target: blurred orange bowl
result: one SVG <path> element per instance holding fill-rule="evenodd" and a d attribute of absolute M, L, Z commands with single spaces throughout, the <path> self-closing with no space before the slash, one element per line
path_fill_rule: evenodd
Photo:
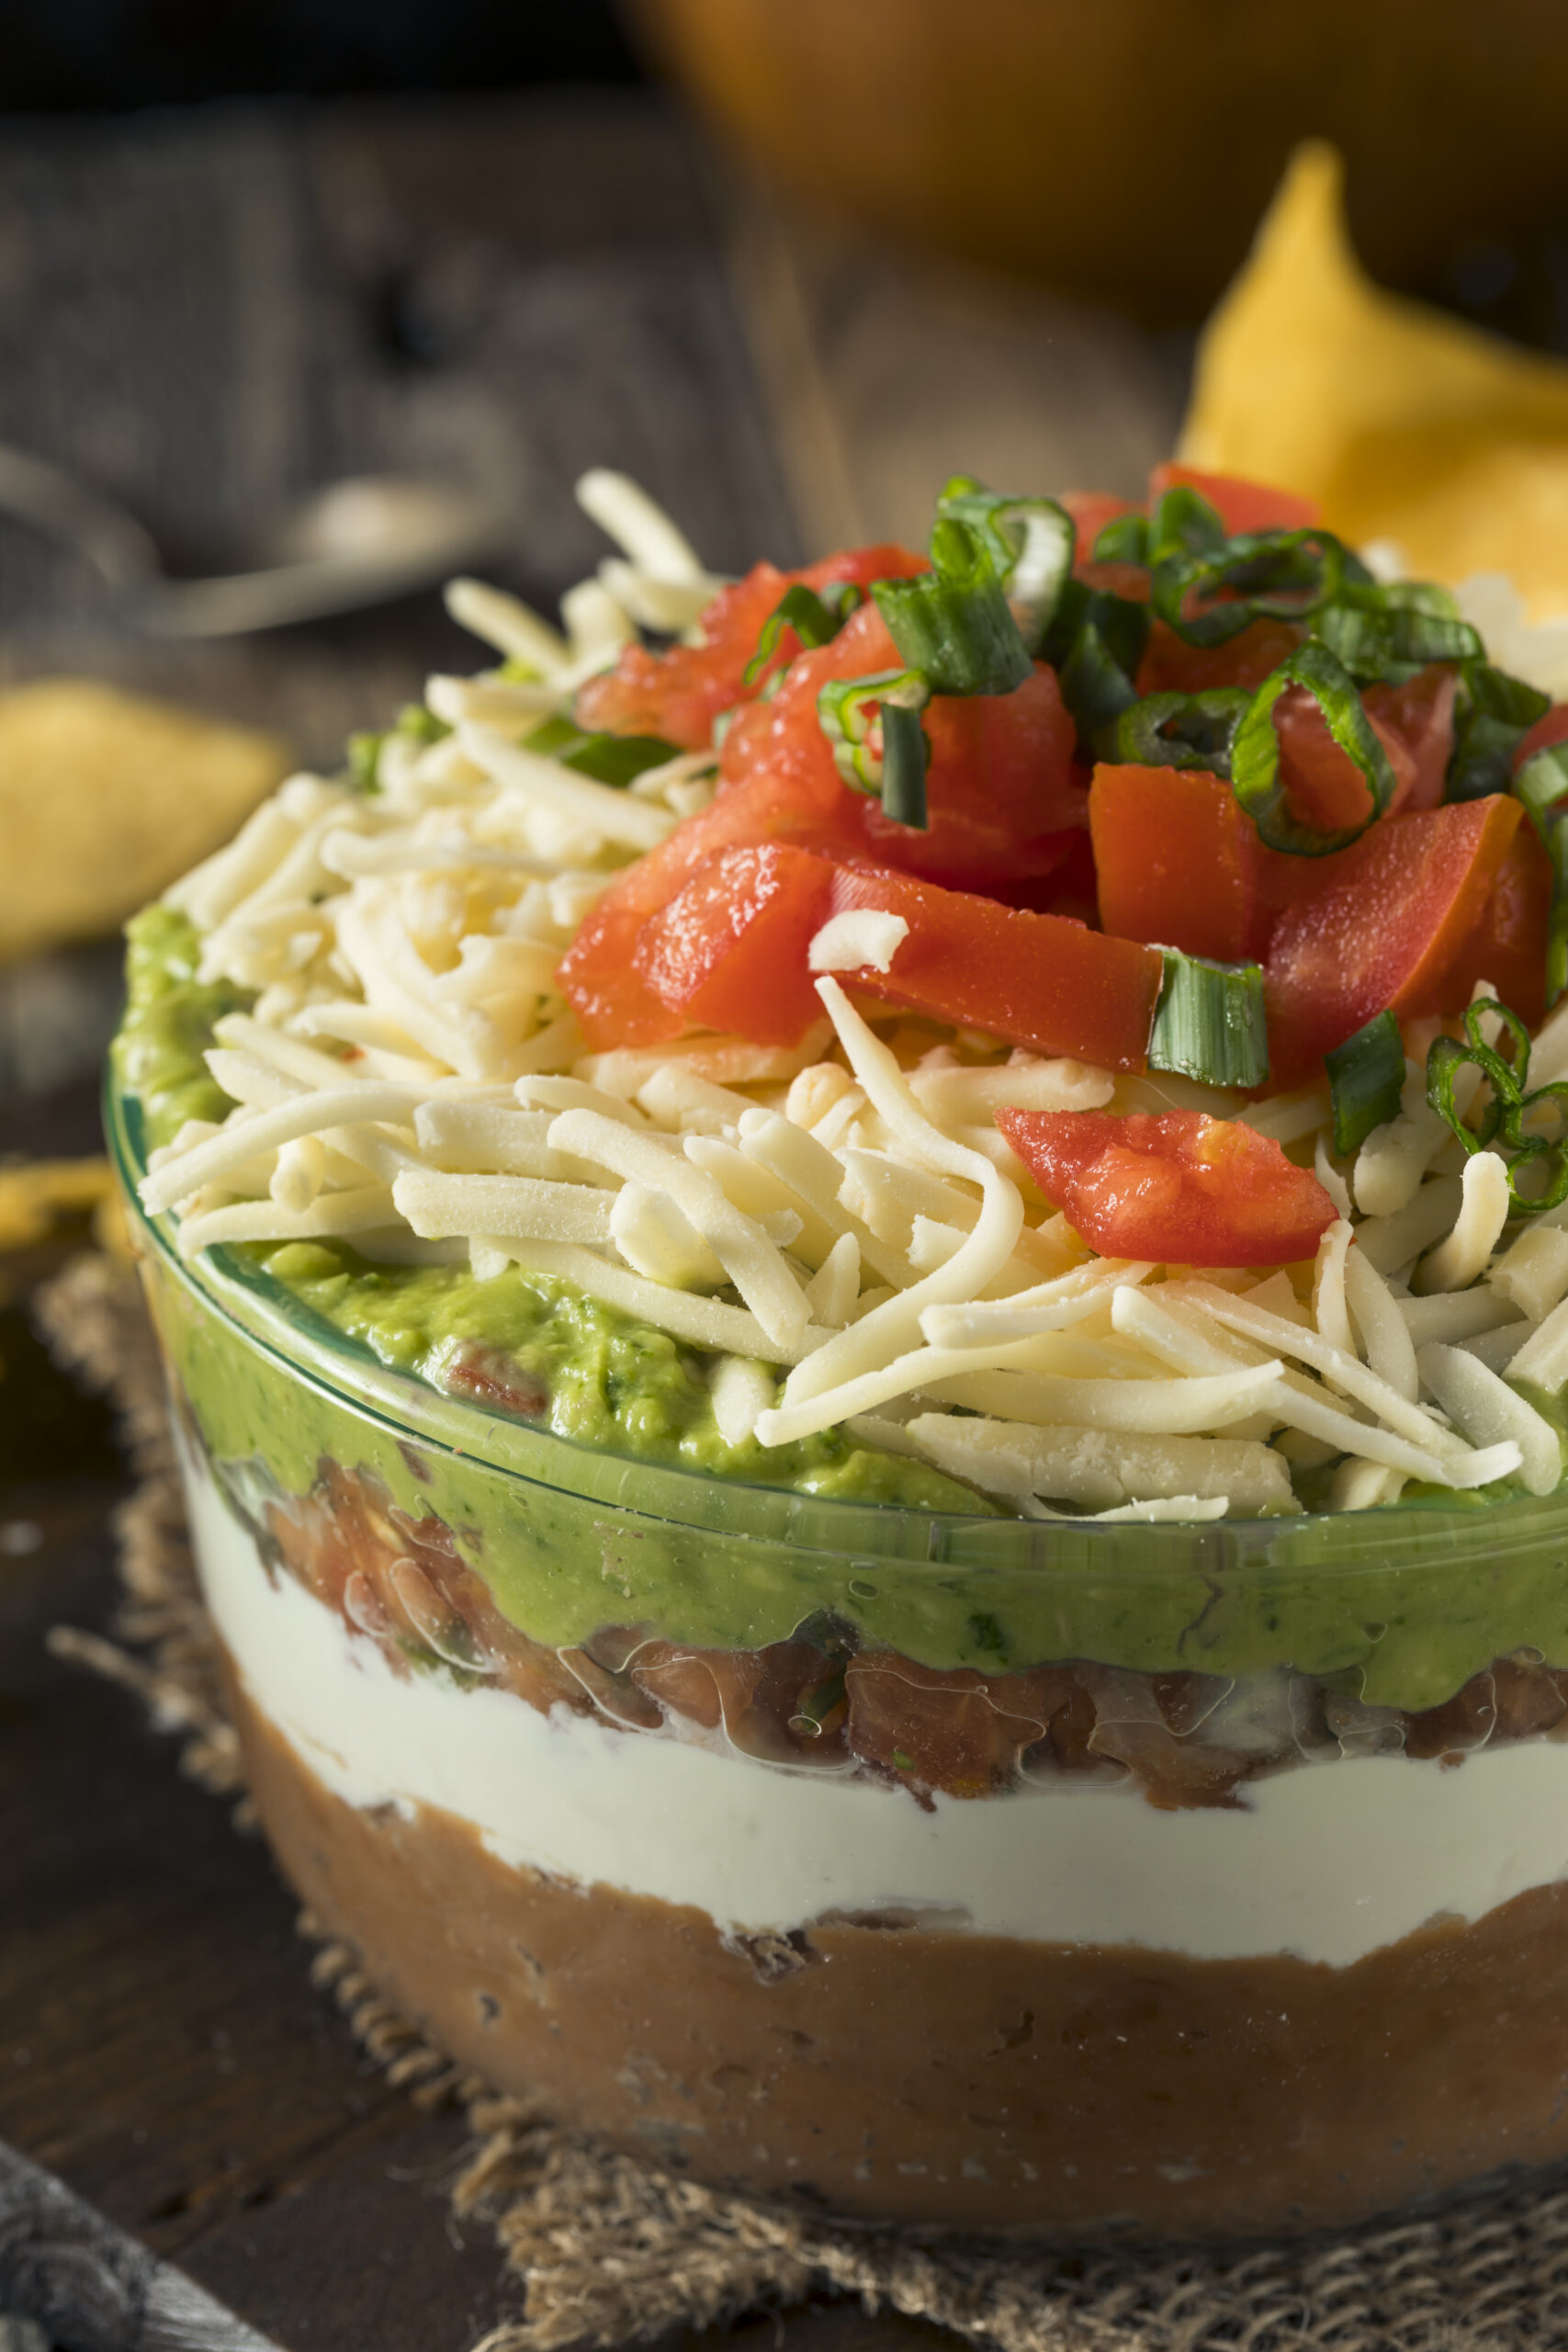
<path fill-rule="evenodd" d="M 626 0 L 651 52 L 707 116 L 766 166 L 881 231 L 1130 306 L 1149 320 L 1197 320 L 1235 267 L 1295 141 L 1314 134 L 1331 138 L 1348 156 L 1352 231 L 1372 273 L 1388 283 L 1440 290 L 1466 246 L 1538 234 L 1543 219 L 1568 211 L 1560 130 L 1568 104 L 1568 42 L 1560 0 L 1494 0 L 1483 15 L 1464 0 L 1323 0 L 1309 13 L 1284 0 Z"/>

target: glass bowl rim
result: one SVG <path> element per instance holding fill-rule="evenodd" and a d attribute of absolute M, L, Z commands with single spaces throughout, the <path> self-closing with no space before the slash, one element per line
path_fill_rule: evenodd
<path fill-rule="evenodd" d="M 343 1409 L 523 1487 L 571 1495 L 692 1533 L 787 1542 L 793 1547 L 888 1566 L 903 1563 L 986 1570 L 1076 1567 L 1099 1573 L 1245 1569 L 1357 1574 L 1374 1550 L 1380 1566 L 1415 1568 L 1473 1556 L 1483 1526 L 1490 1556 L 1552 1536 L 1564 1526 L 1564 1488 L 1549 1495 L 1444 1503 L 1427 1499 L 1359 1511 L 1204 1521 L 1112 1521 L 1066 1516 L 1047 1520 L 932 1510 L 823 1496 L 609 1452 L 494 1413 L 383 1364 L 371 1350 L 304 1306 L 282 1283 L 225 1250 L 206 1251 L 195 1261 L 179 1255 L 172 1215 L 149 1216 L 135 1190 L 147 1163 L 140 1146 L 141 1103 L 109 1067 L 103 1118 L 111 1162 L 128 1217 L 171 1277 L 194 1293 L 239 1340 Z M 484 1430 L 502 1429 L 539 1463 L 525 1467 L 485 1440 Z M 472 1426 L 473 1439 L 459 1445 L 431 1422 Z M 734 1524 L 741 1498 L 751 1524 Z"/>

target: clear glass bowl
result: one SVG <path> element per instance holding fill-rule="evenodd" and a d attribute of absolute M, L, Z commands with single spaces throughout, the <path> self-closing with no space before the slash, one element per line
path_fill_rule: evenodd
<path fill-rule="evenodd" d="M 452 1395 L 390 1371 L 236 1252 L 181 1262 L 168 1222 L 141 1216 L 136 1105 L 112 1100 L 108 1129 L 172 1389 L 195 1544 L 263 1821 L 288 1876 L 388 1993 L 456 2057 L 558 2115 L 704 2178 L 860 2218 L 1053 2238 L 1240 2236 L 1344 2223 L 1568 2154 L 1559 2083 L 1568 2061 L 1568 1531 L 1558 1498 L 1182 1526 L 935 1516 L 716 1479 L 581 1448 L 530 1419 L 526 1385 Z"/>

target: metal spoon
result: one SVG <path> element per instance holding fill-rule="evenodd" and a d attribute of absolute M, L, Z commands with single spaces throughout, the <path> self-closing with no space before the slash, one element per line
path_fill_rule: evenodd
<path fill-rule="evenodd" d="M 494 550 L 506 533 L 506 519 L 493 502 L 456 485 L 387 475 L 344 478 L 286 511 L 255 545 L 255 567 L 219 577 L 171 579 L 153 538 L 126 508 L 46 459 L 0 444 L 0 514 L 28 524 L 84 555 L 121 598 L 129 617 L 149 631 L 172 637 L 206 638 L 263 629 L 383 602 L 429 585 Z"/>

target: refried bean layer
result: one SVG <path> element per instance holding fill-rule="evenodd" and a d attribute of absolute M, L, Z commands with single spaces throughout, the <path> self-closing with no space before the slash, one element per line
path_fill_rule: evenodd
<path fill-rule="evenodd" d="M 1083 2238 L 1237 2236 L 1342 2224 L 1452 2189 L 1506 2165 L 1540 2165 L 1568 2151 L 1568 1884 L 1534 1888 L 1470 1924 L 1435 1923 L 1342 1969 L 1287 1957 L 1196 1961 L 1148 1950 L 1039 1943 L 898 1923 L 823 1922 L 788 1935 L 727 1939 L 705 1913 L 599 1886 L 581 1888 L 496 1860 L 468 1824 L 435 1808 L 357 1810 L 327 1790 L 231 1676 L 236 1716 L 261 1816 L 284 1869 L 322 1922 L 355 1944 L 378 1984 L 455 2057 L 504 2088 L 541 2097 L 556 2116 L 713 2182 L 878 2221 Z"/>

